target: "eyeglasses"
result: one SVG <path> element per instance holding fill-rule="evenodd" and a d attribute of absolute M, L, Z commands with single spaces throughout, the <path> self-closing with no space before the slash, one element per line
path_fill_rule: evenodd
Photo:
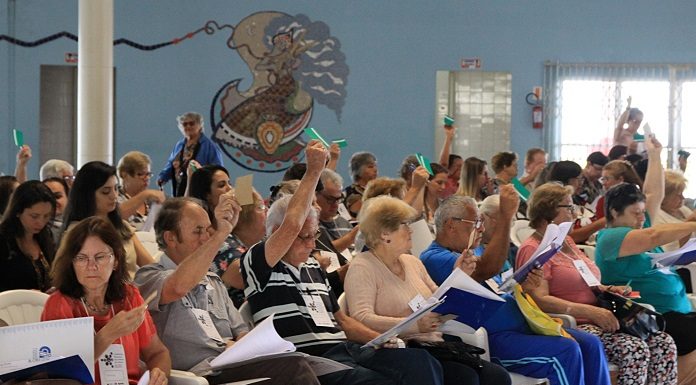
<path fill-rule="evenodd" d="M 186 122 L 182 122 L 181 124 L 183 127 L 190 126 L 195 126 L 196 124 L 196 122 L 192 121 L 184 121 Z"/>
<path fill-rule="evenodd" d="M 469 223 L 473 224 L 474 228 L 478 230 L 481 226 L 483 223 L 483 222 L 482 218 L 478 217 L 477 216 L 476 220 L 470 220 L 463 218 L 453 217 L 450 219 L 468 223 Z"/>
<path fill-rule="evenodd" d="M 566 208 L 572 213 L 574 213 L 577 209 L 576 205 L 575 204 L 572 204 L 568 205 L 558 205 L 555 207 L 560 208 Z"/>
<path fill-rule="evenodd" d="M 151 172 L 136 172 L 135 176 L 139 178 L 145 178 L 143 177 L 151 178 L 154 174 Z"/>
<path fill-rule="evenodd" d="M 339 197 L 336 197 L 321 193 L 320 195 L 326 200 L 329 205 L 338 204 L 344 203 L 345 198 L 344 194 Z"/>
<path fill-rule="evenodd" d="M 261 204 L 255 206 L 255 209 L 262 212 L 266 211 L 268 208 L 265 204 L 261 203 Z"/>
<path fill-rule="evenodd" d="M 321 234 L 321 230 L 319 229 L 317 229 L 315 233 L 303 236 L 302 235 L 298 235 L 297 238 L 304 242 L 310 241 L 310 240 L 314 241 L 318 240 Z"/>
<path fill-rule="evenodd" d="M 75 177 L 74 175 L 70 175 L 66 176 L 63 176 L 63 178 L 66 182 L 70 182 L 74 181 Z"/>
<path fill-rule="evenodd" d="M 89 260 L 93 261 L 96 266 L 103 266 L 109 263 L 114 256 L 112 252 L 106 253 L 98 253 L 91 257 L 83 254 L 76 255 L 73 259 L 74 264 L 80 267 L 87 267 Z"/>

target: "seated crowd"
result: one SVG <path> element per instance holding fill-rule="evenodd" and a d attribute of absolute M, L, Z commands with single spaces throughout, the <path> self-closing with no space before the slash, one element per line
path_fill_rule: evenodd
<path fill-rule="evenodd" d="M 696 234 L 696 213 L 685 205 L 686 180 L 680 170 L 663 170 L 660 141 L 647 135 L 640 151 L 632 139 L 643 115 L 639 110 L 621 116 L 630 129 L 618 130 L 610 157 L 599 151 L 588 153 L 586 166 L 565 160 L 547 163 L 545 150 L 532 147 L 525 156 L 523 174 L 518 178 L 518 154 L 501 151 L 490 159 L 493 178 L 489 177 L 488 160 L 449 153 L 456 129 L 447 125 L 440 160 L 425 167 L 413 155 L 405 158 L 396 178 L 378 176 L 377 155 L 358 151 L 349 158 L 350 184 L 335 171 L 342 151 L 335 143 L 328 149 L 315 139 L 305 146 L 305 162 L 291 167 L 267 199 L 254 189 L 251 203 L 241 204 L 215 146 L 204 135 L 201 115 L 189 112 L 178 118 L 183 136 L 158 179 L 159 189 L 150 189 L 151 159 L 140 151 L 127 152 L 115 166 L 94 160 L 76 170 L 66 161 L 50 160 L 41 167 L 39 180 L 28 180 L 26 169 L 32 153 L 26 145 L 19 149 L 15 176 L 0 176 L 0 291 L 27 289 L 50 293 L 41 320 L 94 317 L 96 383 L 101 383 L 96 357 L 120 353 L 126 362 L 125 381 L 136 384 L 145 367 L 150 370 L 149 385 L 165 385 L 172 369 L 190 371 L 215 385 L 267 376 L 272 384 L 511 384 L 510 373 L 547 380 L 554 385 L 696 384 L 696 314 L 688 294 L 692 289 L 689 273 L 654 264 L 649 252 L 678 249 Z M 463 274 L 501 301 L 499 309 L 481 323 L 487 332 L 490 361 L 445 356 L 435 348 L 467 345 L 443 331 L 451 317 L 431 312 L 376 348 L 361 347 L 414 313 L 451 275 Z M 252 327 L 270 316 L 278 334 L 308 356 L 276 357 L 221 370 L 213 370 L 210 361 L 248 334 Z M 612 311 L 598 305 L 597 296 L 603 293 L 626 295 L 639 291 L 639 302 L 651 305 L 665 319 L 665 328 L 644 338 L 626 332 Z M 550 228 L 569 221 L 572 228 L 555 254 L 511 290 L 501 290 L 504 281 L 532 257 Z M 530 319 L 530 311 L 556 325 L 546 313 L 574 316 L 577 325 L 540 330 Z M 311 356 L 327 358 L 353 368 L 316 376 Z M 140 237 L 150 221 L 159 252 L 145 246 Z M 527 236 L 521 238 L 511 230 L 517 221 L 528 221 Z M 176 197 L 167 198 L 160 187 L 171 180 Z M 423 250 L 414 250 L 416 237 L 433 239 Z"/>

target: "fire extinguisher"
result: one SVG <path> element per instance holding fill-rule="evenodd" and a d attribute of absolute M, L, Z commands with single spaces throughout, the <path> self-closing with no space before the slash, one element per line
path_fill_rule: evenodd
<path fill-rule="evenodd" d="M 530 93 L 526 95 L 526 102 L 530 105 L 532 105 L 532 127 L 535 129 L 543 129 L 543 109 L 541 101 L 539 97 L 534 93 Z M 534 100 L 530 100 L 531 97 Z"/>

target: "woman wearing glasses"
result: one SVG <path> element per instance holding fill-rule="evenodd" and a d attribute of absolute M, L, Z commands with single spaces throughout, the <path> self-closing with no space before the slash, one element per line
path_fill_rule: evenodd
<path fill-rule="evenodd" d="M 218 165 L 222 165 L 222 155 L 220 150 L 204 133 L 204 124 L 202 115 L 195 112 L 189 112 L 177 117 L 178 127 L 184 137 L 176 143 L 174 148 L 170 155 L 164 168 L 158 175 L 157 185 L 161 186 L 171 180 L 172 182 L 172 192 L 174 196 L 183 196 L 187 185 L 187 169 L 192 159 L 203 165 L 213 164 Z"/>
<path fill-rule="evenodd" d="M 565 240 L 561 249 L 543 266 L 544 276 L 539 287 L 530 293 L 543 311 L 551 313 L 565 313 L 573 316 L 578 320 L 579 329 L 598 336 L 602 340 L 608 360 L 618 365 L 618 385 L 637 384 L 676 384 L 677 379 L 676 360 L 676 347 L 672 338 L 665 333 L 661 332 L 644 341 L 637 337 L 618 332 L 619 324 L 612 312 L 596 305 L 596 293 L 607 290 L 619 294 L 630 292 L 630 288 L 621 285 L 605 286 L 601 284 L 602 277 L 596 264 L 579 249 L 569 235 Z M 572 202 L 572 188 L 554 183 L 548 183 L 536 188 L 530 198 L 527 212 L 531 227 L 536 231 L 520 246 L 516 261 L 517 269 L 527 262 L 539 245 L 549 224 L 553 223 L 557 224 L 575 220 L 575 207 Z"/>
<path fill-rule="evenodd" d="M 345 280 L 345 292 L 350 315 L 370 328 L 379 332 L 385 332 L 413 312 L 413 302 L 419 298 L 426 299 L 438 288 L 429 276 L 423 264 L 417 257 L 408 254 L 411 247 L 411 231 L 408 224 L 417 216 L 417 211 L 402 200 L 387 196 L 380 196 L 364 202 L 359 218 L 361 226 L 369 250 L 358 255 L 353 259 Z M 502 367 L 485 361 L 481 361 L 482 367 L 475 369 L 462 363 L 451 361 L 440 361 L 444 375 L 444 384 L 510 384 L 510 377 Z M 404 333 L 402 338 L 416 339 L 420 341 L 437 342 L 443 341 L 441 333 L 437 331 L 441 323 L 438 313 L 429 313 Z M 476 264 L 465 258 L 460 258 L 456 265 L 469 275 Z"/>
<path fill-rule="evenodd" d="M 91 217 L 78 223 L 66 236 L 52 270 L 52 275 L 57 291 L 50 296 L 46 303 L 41 317 L 42 321 L 83 317 L 94 317 L 94 329 L 95 384 L 110 383 L 136 384 L 142 374 L 138 361 L 143 361 L 150 372 L 149 385 L 166 385 L 171 366 L 169 352 L 159 338 L 153 322 L 147 310 L 147 306 L 136 287 L 129 283 L 124 249 L 119 232 L 105 218 Z M 100 358 L 111 355 L 114 365 L 109 366 Z"/>
<path fill-rule="evenodd" d="M 128 276 L 132 279 L 138 266 L 144 266 L 155 261 L 135 235 L 133 229 L 121 216 L 118 201 L 118 185 L 115 168 L 105 163 L 98 161 L 93 161 L 85 164 L 78 172 L 71 190 L 64 216 L 64 226 L 66 226 L 66 232 L 63 237 L 72 230 L 73 226 L 79 221 L 91 216 L 98 216 L 109 220 L 119 233 L 126 252 L 125 262 Z"/>
<path fill-rule="evenodd" d="M 253 204 L 243 206 L 238 219 L 238 224 L 228 236 L 213 261 L 212 270 L 219 275 L 227 288 L 228 292 L 236 307 L 241 306 L 245 299 L 244 294 L 244 282 L 240 270 L 240 260 L 249 247 L 262 240 L 265 234 L 266 208 L 262 198 L 258 192 L 253 191 Z M 189 185 L 189 196 L 201 200 L 207 209 L 211 222 L 215 225 L 214 211 L 221 195 L 231 190 L 228 172 L 224 167 L 216 165 L 209 165 L 201 168 L 192 174 Z"/>
<path fill-rule="evenodd" d="M 163 191 L 148 189 L 152 172 L 150 171 L 151 161 L 149 156 L 139 151 L 132 151 L 125 154 L 118 162 L 117 170 L 121 184 L 118 190 L 118 197 L 120 212 L 122 217 L 127 219 L 128 223 L 135 228 L 136 232 L 140 230 L 146 221 L 151 203 L 162 203 L 165 198 Z"/>
<path fill-rule="evenodd" d="M 31 289 L 45 291 L 52 287 L 49 277 L 50 264 L 53 260 L 54 252 L 54 243 L 51 231 L 47 225 L 53 216 L 56 208 L 56 203 L 51 190 L 39 181 L 27 181 L 18 186 L 10 201 L 0 224 L 0 291 L 16 289 Z"/>
<path fill-rule="evenodd" d="M 632 287 L 640 292 L 643 302 L 653 305 L 658 312 L 662 313 L 666 321 L 666 332 L 671 335 L 676 343 L 678 355 L 678 376 L 680 385 L 696 383 L 696 333 L 696 314 L 686 294 L 684 284 L 679 276 L 673 272 L 673 268 L 663 268 L 654 264 L 651 257 L 645 252 L 660 252 L 659 246 L 681 239 L 696 230 L 696 222 L 658 224 L 647 227 L 647 218 L 650 211 L 647 198 L 634 184 L 624 183 L 612 187 L 605 193 L 607 228 L 599 232 L 597 239 L 596 262 L 601 271 L 603 284 L 620 285 L 630 281 Z"/>

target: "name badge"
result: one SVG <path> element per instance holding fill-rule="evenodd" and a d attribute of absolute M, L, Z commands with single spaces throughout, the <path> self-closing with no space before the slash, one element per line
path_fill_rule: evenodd
<path fill-rule="evenodd" d="M 573 260 L 573 263 L 576 269 L 580 274 L 583 279 L 588 286 L 592 287 L 601 285 L 600 283 L 583 260 Z"/>
<path fill-rule="evenodd" d="M 100 356 L 98 361 L 100 380 L 102 385 L 129 385 L 128 378 L 125 354 L 123 346 L 119 344 L 111 344 L 104 353 Z"/>
<path fill-rule="evenodd" d="M 335 253 L 328 251 L 320 250 L 320 253 L 322 257 L 327 258 L 330 260 L 330 265 L 326 268 L 326 272 L 329 273 L 335 271 L 340 268 L 340 263 L 338 257 Z"/>
<path fill-rule="evenodd" d="M 314 295 L 302 294 L 302 297 L 305 303 L 307 310 L 310 315 L 316 326 L 325 327 L 334 327 L 334 324 L 329 315 L 320 296 L 318 295 Z"/>
<path fill-rule="evenodd" d="M 223 342 L 223 339 L 217 330 L 208 312 L 202 309 L 192 308 L 191 310 L 196 318 L 200 327 L 205 333 L 208 337 L 219 342 Z"/>
<path fill-rule="evenodd" d="M 408 304 L 412 311 L 416 312 L 420 308 L 422 304 L 425 300 L 423 296 L 421 294 L 417 294 Z"/>

